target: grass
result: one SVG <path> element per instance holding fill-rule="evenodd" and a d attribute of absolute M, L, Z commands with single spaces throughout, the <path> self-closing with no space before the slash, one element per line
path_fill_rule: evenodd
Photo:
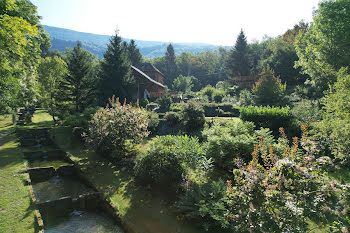
<path fill-rule="evenodd" d="M 231 121 L 241 121 L 239 117 L 205 117 L 207 123 L 208 122 L 216 122 L 220 124 L 225 124 Z"/>
<path fill-rule="evenodd" d="M 132 171 L 122 168 L 116 166 L 87 149 L 78 141 L 71 137 L 71 129 L 66 127 L 52 129 L 52 134 L 56 142 L 61 148 L 67 152 L 71 159 L 77 163 L 79 167 L 90 180 L 104 195 L 117 210 L 122 221 L 128 225 L 132 232 L 139 233 L 171 233 L 175 232 L 190 233 L 198 233 L 203 231 L 190 224 L 187 224 L 177 219 L 177 216 L 167 203 L 169 199 L 161 194 L 161 191 L 156 194 L 152 194 L 146 191 L 145 187 L 140 187 L 135 183 L 132 175 Z M 140 150 L 144 151 L 149 141 L 145 140 L 140 146 Z"/>
<path fill-rule="evenodd" d="M 32 121 L 31 123 L 26 124 L 22 126 L 17 126 L 17 128 L 24 129 L 42 128 L 46 128 L 53 127 L 54 125 L 54 123 L 52 117 L 47 111 L 48 110 L 38 109 L 40 110 L 36 110 L 33 116 Z"/>
<path fill-rule="evenodd" d="M 20 232 L 27 233 L 35 232 L 36 221 L 34 215 L 34 209 L 32 205 L 29 191 L 29 187 L 25 185 L 26 178 L 24 174 L 18 173 L 26 168 L 22 158 L 14 132 L 14 126 L 12 126 L 12 120 L 11 115 L 2 115 L 0 119 L 0 188 L 1 192 L 0 197 L 0 232 Z"/>

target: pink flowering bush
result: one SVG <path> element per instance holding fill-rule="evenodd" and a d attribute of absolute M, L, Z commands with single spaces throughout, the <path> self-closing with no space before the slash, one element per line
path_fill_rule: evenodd
<path fill-rule="evenodd" d="M 91 121 L 89 123 L 89 130 L 86 139 L 87 143 L 93 147 L 99 154 L 106 155 L 110 155 L 114 150 L 125 151 L 127 141 L 136 142 L 140 141 L 143 138 L 148 136 L 149 132 L 147 131 L 148 121 L 148 116 L 146 111 L 141 108 L 132 106 L 132 104 L 126 104 L 125 100 L 123 105 L 119 102 L 119 98 L 115 99 L 114 95 L 109 101 L 104 111 L 99 111 L 94 114 Z"/>

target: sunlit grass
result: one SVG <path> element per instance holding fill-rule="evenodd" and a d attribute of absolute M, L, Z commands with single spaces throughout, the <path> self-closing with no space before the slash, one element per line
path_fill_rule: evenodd
<path fill-rule="evenodd" d="M 16 232 L 27 233 L 36 232 L 35 227 L 36 226 L 33 206 L 32 208 L 29 192 L 29 188 L 25 184 L 26 176 L 18 172 L 25 169 L 25 165 L 22 158 L 15 135 L 13 133 L 13 128 L 11 115 L 9 115 L 0 117 L 0 191 L 1 189 L 0 198 L 0 232 Z"/>

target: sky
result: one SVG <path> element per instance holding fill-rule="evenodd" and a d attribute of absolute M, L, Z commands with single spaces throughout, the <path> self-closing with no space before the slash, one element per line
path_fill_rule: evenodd
<path fill-rule="evenodd" d="M 30 0 L 33 4 L 37 6 L 39 15 L 42 16 L 41 24 L 97 34 L 112 35 L 118 27 L 120 36 L 126 38 L 140 40 L 172 42 L 195 42 L 231 46 L 235 43 L 238 33 L 243 29 L 249 41 L 260 40 L 266 35 L 272 37 L 280 35 L 303 19 L 306 23 L 312 21 L 312 11 L 317 8 L 319 0 L 175 0 L 57 0 Z"/>

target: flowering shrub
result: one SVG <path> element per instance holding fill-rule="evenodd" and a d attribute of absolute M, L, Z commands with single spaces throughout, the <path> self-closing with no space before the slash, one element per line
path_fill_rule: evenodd
<path fill-rule="evenodd" d="M 305 133 L 301 141 L 302 148 L 299 148 L 299 141 L 297 137 L 293 138 L 293 145 L 289 146 L 288 141 L 282 129 L 282 140 L 285 144 L 285 148 L 283 154 L 275 154 L 271 146 L 266 146 L 262 137 L 260 139 L 260 143 L 256 145 L 252 155 L 254 159 L 246 166 L 241 160 L 237 159 L 235 165 L 239 168 L 234 170 L 234 180 L 227 180 L 227 206 L 228 210 L 226 215 L 230 228 L 237 232 L 307 232 L 309 227 L 306 218 L 308 218 L 315 222 L 320 222 L 328 224 L 335 222 L 342 224 L 347 221 L 341 221 L 348 219 L 347 212 L 349 208 L 347 195 L 349 187 L 340 185 L 330 180 L 321 168 L 310 151 L 310 147 Z"/>
<path fill-rule="evenodd" d="M 89 131 L 85 141 L 93 146 L 98 153 L 104 155 L 110 155 L 115 150 L 125 151 L 126 140 L 130 140 L 136 142 L 149 135 L 147 130 L 148 120 L 147 112 L 140 108 L 134 107 L 130 104 L 126 104 L 125 100 L 123 105 L 119 102 L 119 98 L 115 99 L 114 95 L 109 101 L 109 105 L 102 111 L 100 110 L 93 115 L 92 119 L 89 123 Z"/>

